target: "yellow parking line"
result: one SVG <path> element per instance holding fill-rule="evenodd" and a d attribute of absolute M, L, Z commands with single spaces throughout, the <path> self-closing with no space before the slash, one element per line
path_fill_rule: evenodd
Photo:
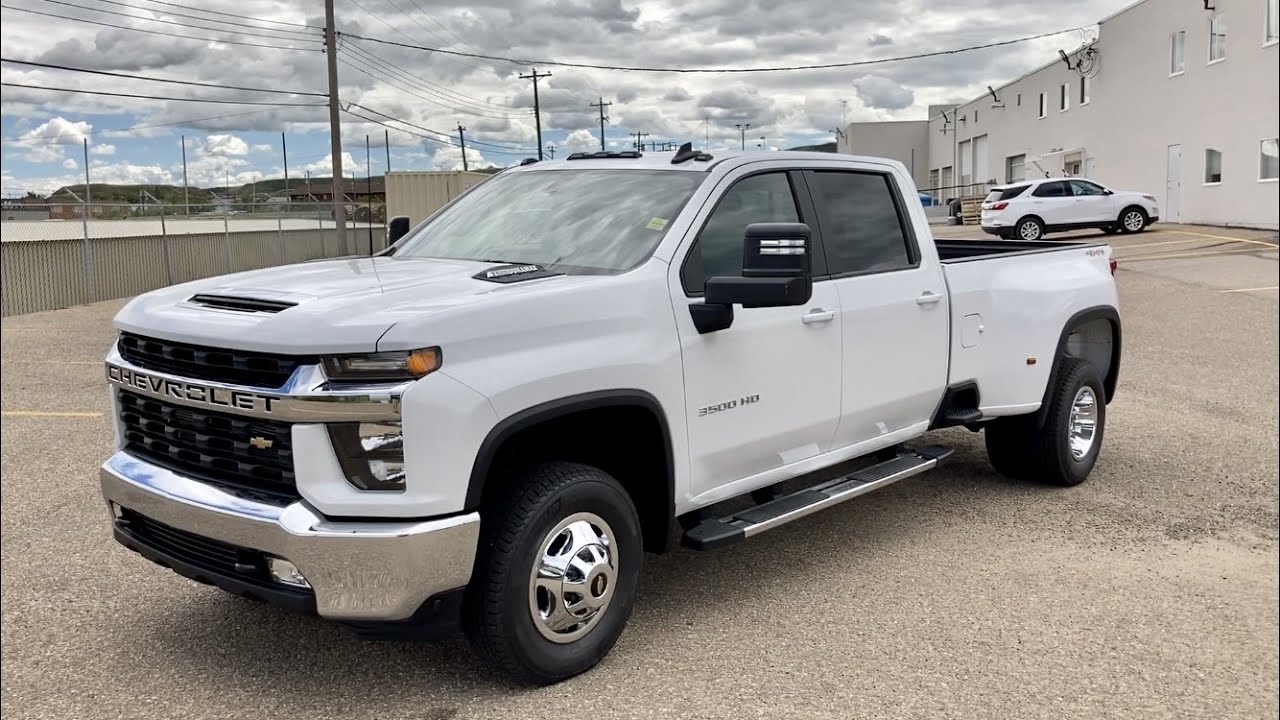
<path fill-rule="evenodd" d="M 1165 254 L 1149 255 L 1137 257 L 1118 257 L 1117 261 L 1128 262 L 1171 259 L 1194 257 L 1200 257 L 1231 254 L 1260 252 L 1251 248 L 1249 249 L 1226 250 L 1203 252 L 1196 252 Z"/>
<path fill-rule="evenodd" d="M 1200 241 L 1193 239 L 1186 240 L 1175 240 L 1147 243 L 1128 245 L 1112 244 L 1112 247 L 1117 251 L 1126 249 L 1135 248 L 1157 246 L 1176 244 L 1183 244 L 1196 242 Z"/>
<path fill-rule="evenodd" d="M 1267 287 L 1244 288 L 1240 289 L 1221 290 L 1220 293 L 1235 293 L 1248 292 L 1261 291 L 1276 290 L 1280 289 L 1280 286 L 1269 286 Z"/>
<path fill-rule="evenodd" d="M 1253 244 L 1276 248 L 1277 244 L 1262 241 L 1233 237 L 1216 235 L 1187 231 L 1167 230 L 1169 233 L 1195 236 L 1213 239 Z"/>
<path fill-rule="evenodd" d="M 7 417 L 75 417 L 84 418 L 99 417 L 103 416 L 103 412 L 83 411 L 42 411 L 20 410 L 5 410 L 0 412 L 0 415 Z"/>

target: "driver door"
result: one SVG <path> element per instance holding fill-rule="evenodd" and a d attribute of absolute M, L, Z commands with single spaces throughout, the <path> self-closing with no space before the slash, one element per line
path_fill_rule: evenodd
<path fill-rule="evenodd" d="M 1073 195 L 1073 222 L 1080 223 L 1098 223 L 1115 220 L 1117 215 L 1114 205 L 1113 196 L 1107 193 L 1105 188 L 1090 181 L 1074 179 L 1068 182 Z"/>
<path fill-rule="evenodd" d="M 814 233 L 812 256 L 814 280 L 810 302 L 800 306 L 749 308 L 734 305 L 731 327 L 701 335 L 691 320 L 689 305 L 702 304 L 703 286 L 707 277 L 742 274 L 744 236 L 747 225 L 760 222 L 806 222 L 816 229 L 811 203 L 796 192 L 798 175 L 784 168 L 762 171 L 755 165 L 728 174 L 699 214 L 672 264 L 670 287 L 682 352 L 690 459 L 692 495 L 730 496 L 775 482 L 781 468 L 829 451 L 841 411 L 841 325 L 838 294 L 832 282 L 818 280 L 826 271 L 819 240 Z"/>

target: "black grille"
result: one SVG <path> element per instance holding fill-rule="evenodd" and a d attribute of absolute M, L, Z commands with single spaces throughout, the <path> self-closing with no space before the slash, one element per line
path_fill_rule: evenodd
<path fill-rule="evenodd" d="M 290 423 L 242 417 L 176 405 L 124 391 L 119 393 L 125 448 L 130 454 L 182 474 L 226 489 L 241 497 L 284 506 L 299 499 L 294 475 Z"/>
<path fill-rule="evenodd" d="M 122 333 L 118 341 L 118 348 L 123 357 L 135 366 L 190 378 L 268 388 L 280 388 L 300 365 L 317 363 L 317 358 L 311 357 L 268 354 L 201 346 Z"/>

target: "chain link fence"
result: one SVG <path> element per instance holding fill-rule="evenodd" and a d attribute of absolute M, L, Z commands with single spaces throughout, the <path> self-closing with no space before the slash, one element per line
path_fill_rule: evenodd
<path fill-rule="evenodd" d="M 169 285 L 224 274 L 341 255 L 337 235 L 337 211 L 346 216 L 346 254 L 365 255 L 385 248 L 385 204 L 374 202 L 335 204 L 321 201 L 259 202 L 230 201 L 188 205 L 159 202 L 145 194 L 135 203 L 97 203 L 78 198 L 4 200 L 0 220 L 0 266 L 4 316 L 55 309 L 102 300 L 126 297 Z"/>

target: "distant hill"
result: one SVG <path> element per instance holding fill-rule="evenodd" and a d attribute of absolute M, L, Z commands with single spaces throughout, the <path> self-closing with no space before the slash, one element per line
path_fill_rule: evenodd
<path fill-rule="evenodd" d="M 93 202 L 114 203 L 142 203 L 144 190 L 162 203 L 183 203 L 184 193 L 182 186 L 144 184 L 124 185 L 101 183 L 92 183 L 89 187 L 88 195 Z M 62 196 L 72 193 L 83 200 L 86 196 L 85 184 L 62 187 L 50 196 L 52 197 Z M 209 202 L 212 196 L 210 192 L 201 188 L 191 187 L 188 192 L 191 204 Z M 148 204 L 155 201 L 147 200 Z"/>
<path fill-rule="evenodd" d="M 789 150 L 796 151 L 823 152 L 833 153 L 837 152 L 837 146 L 835 142 L 833 142 L 789 148 Z"/>

